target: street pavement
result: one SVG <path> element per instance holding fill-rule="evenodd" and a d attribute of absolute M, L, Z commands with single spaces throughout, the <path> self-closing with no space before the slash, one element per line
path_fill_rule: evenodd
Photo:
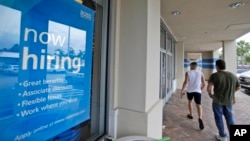
<path fill-rule="evenodd" d="M 163 112 L 163 125 L 166 127 L 163 130 L 163 137 L 167 136 L 171 138 L 171 141 L 216 141 L 215 135 L 218 133 L 214 120 L 212 108 L 212 100 L 207 94 L 206 90 L 203 90 L 202 95 L 203 120 L 205 128 L 202 132 L 199 128 L 197 111 L 194 101 L 193 104 L 193 119 L 189 119 L 185 116 L 188 114 L 188 106 L 188 101 L 185 95 L 182 99 L 180 96 L 180 90 L 177 90 L 172 96 L 164 107 Z M 234 112 L 235 124 L 243 124 L 250 125 L 250 94 L 248 94 L 242 89 L 236 93 L 236 103 L 233 108 Z M 225 130 L 227 129 L 226 124 L 224 119 Z M 226 130 L 228 135 L 229 135 L 228 130 Z M 229 136 L 228 139 L 229 141 Z"/>

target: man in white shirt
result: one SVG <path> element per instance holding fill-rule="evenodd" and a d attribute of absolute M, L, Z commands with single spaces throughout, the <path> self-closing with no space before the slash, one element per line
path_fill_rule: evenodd
<path fill-rule="evenodd" d="M 189 113 L 186 118 L 193 119 L 193 111 L 192 103 L 193 97 L 196 104 L 198 115 L 199 116 L 198 120 L 199 124 L 199 128 L 202 130 L 204 129 L 204 125 L 202 119 L 202 113 L 201 100 L 201 96 L 202 90 L 205 86 L 205 79 L 203 73 L 200 71 L 196 70 L 197 68 L 197 64 L 196 62 L 192 62 L 190 65 L 190 71 L 186 72 L 185 74 L 185 78 L 181 91 L 181 98 L 184 94 L 185 96 L 184 88 L 185 90 L 186 85 L 188 85 L 186 90 L 187 94 L 188 103 Z"/>

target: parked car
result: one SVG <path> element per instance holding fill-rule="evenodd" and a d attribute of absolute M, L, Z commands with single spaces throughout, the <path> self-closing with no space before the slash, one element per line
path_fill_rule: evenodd
<path fill-rule="evenodd" d="M 238 77 L 243 73 L 249 71 L 249 69 L 237 69 L 237 77 Z"/>
<path fill-rule="evenodd" d="M 246 89 L 250 91 L 250 70 L 246 71 L 242 73 L 240 73 L 238 77 L 241 87 L 242 88 Z"/>
<path fill-rule="evenodd" d="M 19 65 L 10 65 L 12 64 L 5 66 L 2 71 L 3 71 L 4 74 L 13 75 L 17 75 L 19 71 Z"/>

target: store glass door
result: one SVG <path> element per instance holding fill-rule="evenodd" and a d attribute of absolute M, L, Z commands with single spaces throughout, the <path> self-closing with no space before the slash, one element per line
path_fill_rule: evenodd
<path fill-rule="evenodd" d="M 167 71 L 166 62 L 166 54 L 163 52 L 161 52 L 160 57 L 161 61 L 160 59 L 160 98 L 164 99 L 166 97 L 167 87 L 167 80 L 166 69 Z"/>
<path fill-rule="evenodd" d="M 173 74 L 172 69 L 172 65 L 173 67 L 172 62 L 172 56 L 173 55 L 169 54 L 167 56 L 167 62 L 168 66 L 166 72 L 167 70 L 167 94 L 172 91 L 172 72 Z"/>

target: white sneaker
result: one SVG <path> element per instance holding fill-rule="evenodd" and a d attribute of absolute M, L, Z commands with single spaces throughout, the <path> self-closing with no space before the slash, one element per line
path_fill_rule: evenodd
<path fill-rule="evenodd" d="M 222 137 L 218 134 L 217 133 L 216 138 L 217 140 L 222 141 L 227 141 L 227 136 L 223 137 Z"/>

